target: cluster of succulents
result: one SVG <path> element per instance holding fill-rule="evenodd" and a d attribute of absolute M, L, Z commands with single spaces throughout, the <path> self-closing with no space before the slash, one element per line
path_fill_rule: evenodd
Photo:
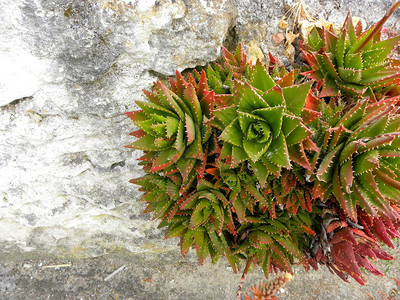
<path fill-rule="evenodd" d="M 302 51 L 309 67 L 307 73 L 310 78 L 319 81 L 323 81 L 319 97 L 339 96 L 337 95 L 353 97 L 353 101 L 364 96 L 374 99 L 381 99 L 391 91 L 398 92 L 396 87 L 400 81 L 400 75 L 398 71 L 399 61 L 390 57 L 391 52 L 400 40 L 400 36 L 396 36 L 386 40 L 381 40 L 381 33 L 383 25 L 398 7 L 397 3 L 390 8 L 382 19 L 367 30 L 363 32 L 361 19 L 354 27 L 351 14 L 349 13 L 338 35 L 326 28 L 313 28 L 308 37 L 308 43 L 303 44 Z"/>
<path fill-rule="evenodd" d="M 129 147 L 144 151 L 139 163 L 147 174 L 130 182 L 139 185 L 143 194 L 140 200 L 148 203 L 145 212 L 153 213 L 153 218 L 161 220 L 159 227 L 166 227 L 165 238 L 178 237 L 182 256 L 186 255 L 190 249 L 195 249 L 201 265 L 210 256 L 213 262 L 225 256 L 235 273 L 243 260 L 247 269 L 252 264 L 259 264 L 267 277 L 270 272 L 282 271 L 292 273 L 293 264 L 301 264 L 307 269 L 325 265 L 347 282 L 349 275 L 361 284 L 366 283 L 360 267 L 378 275 L 383 275 L 368 259 L 390 260 L 394 258 L 382 250 L 381 243 L 394 247 L 391 239 L 400 237 L 400 122 L 397 85 L 400 80 L 400 62 L 390 52 L 400 40 L 400 36 L 381 41 L 380 34 L 383 24 L 400 4 L 396 1 L 382 20 L 363 32 L 361 22 L 354 26 L 350 13 L 338 35 L 325 28 L 314 28 L 306 41 L 302 41 L 301 49 L 304 60 L 303 70 L 287 71 L 272 55 L 268 64 L 248 61 L 243 46 L 239 45 L 234 54 L 222 47 L 223 63 L 209 65 L 205 70 L 189 72 L 185 78 L 179 71 L 169 83 L 155 82 L 153 91 L 143 91 L 149 101 L 135 101 L 141 110 L 125 113 L 139 129 L 130 134 L 137 138 Z"/>

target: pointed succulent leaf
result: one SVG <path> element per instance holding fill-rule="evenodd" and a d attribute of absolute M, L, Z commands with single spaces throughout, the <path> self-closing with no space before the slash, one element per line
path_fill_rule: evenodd
<path fill-rule="evenodd" d="M 256 230 L 249 233 L 249 239 L 256 243 L 265 244 L 269 244 L 274 242 L 274 240 L 266 233 L 260 230 Z"/>
<path fill-rule="evenodd" d="M 242 146 L 243 135 L 238 118 L 236 118 L 226 127 L 222 133 L 219 138 L 230 144 L 240 147 Z"/>
<path fill-rule="evenodd" d="M 276 106 L 274 107 L 259 109 L 253 111 L 253 115 L 260 116 L 262 119 L 267 121 L 270 129 L 272 133 L 273 138 L 276 138 L 279 134 L 281 130 L 282 126 L 283 118 L 283 110 L 284 108 L 280 106 Z"/>
<path fill-rule="evenodd" d="M 286 87 L 282 89 L 285 100 L 287 104 L 287 109 L 291 112 L 298 116 L 300 116 L 304 106 L 306 98 L 309 92 L 312 82 L 308 82 L 290 87 Z"/>
<path fill-rule="evenodd" d="M 153 114 L 159 114 L 159 115 L 167 117 L 167 116 L 176 117 L 175 113 L 161 106 L 150 102 L 140 101 L 136 101 L 136 104 L 142 109 L 144 114 L 148 115 Z"/>
<path fill-rule="evenodd" d="M 282 167 L 290 168 L 290 162 L 288 150 L 285 138 L 281 132 L 279 136 L 272 140 L 272 141 L 268 149 L 265 153 L 266 158 L 272 162 L 279 166 L 284 166 Z"/>
<path fill-rule="evenodd" d="M 304 258 L 303 256 L 295 244 L 291 241 L 290 240 L 279 235 L 273 235 L 273 238 L 283 247 L 289 252 L 295 256 L 300 260 L 304 260 Z"/>
<path fill-rule="evenodd" d="M 246 212 L 246 207 L 244 203 L 240 198 L 241 197 L 236 197 L 236 198 L 233 202 L 233 207 L 236 213 L 239 220 L 240 221 L 244 221 Z"/>
<path fill-rule="evenodd" d="M 201 107 L 194 88 L 192 84 L 189 84 L 185 90 L 185 95 L 184 93 L 185 100 L 190 104 L 188 105 L 195 122 L 199 127 L 202 122 L 202 116 Z"/>
<path fill-rule="evenodd" d="M 245 161 L 249 158 L 247 154 L 244 150 L 243 147 L 233 146 L 231 148 L 231 162 L 232 162 L 231 166 L 232 168 Z"/>
<path fill-rule="evenodd" d="M 277 85 L 272 88 L 264 93 L 262 96 L 262 97 L 268 104 L 268 105 L 273 107 L 276 106 L 284 106 L 285 104 L 285 99 L 284 97 L 282 88 L 279 86 Z"/>
<path fill-rule="evenodd" d="M 231 106 L 227 107 L 224 107 L 214 110 L 213 113 L 217 119 L 218 119 L 222 122 L 224 126 L 228 126 L 237 116 L 237 107 L 235 106 Z"/>
<path fill-rule="evenodd" d="M 166 234 L 165 235 L 165 239 L 167 239 L 184 235 L 187 230 L 187 228 L 184 224 L 177 226 L 172 229 L 167 230 Z"/>
<path fill-rule="evenodd" d="M 340 151 L 343 146 L 342 144 L 336 147 L 331 151 L 327 154 L 326 154 L 321 163 L 316 174 L 319 179 L 322 180 L 322 176 L 325 174 L 326 174 L 331 171 L 334 166 L 334 158 L 339 151 Z"/>
<path fill-rule="evenodd" d="M 326 52 L 331 53 L 335 52 L 338 38 L 335 34 L 331 32 L 324 27 L 323 30 L 323 35 L 325 50 Z"/>
<path fill-rule="evenodd" d="M 268 71 L 259 60 L 257 60 L 252 73 L 252 77 L 250 82 L 251 86 L 252 86 L 262 91 L 266 91 L 273 87 L 275 83 L 268 73 Z"/>
<path fill-rule="evenodd" d="M 248 83 L 245 83 L 235 82 L 235 90 L 236 96 L 239 100 L 239 110 L 245 112 L 251 112 L 256 109 L 262 108 L 266 108 L 270 106 Z"/>
<path fill-rule="evenodd" d="M 187 138 L 187 143 L 188 145 L 192 143 L 196 137 L 196 132 L 195 125 L 192 118 L 187 114 L 185 116 L 185 127 Z"/>
<path fill-rule="evenodd" d="M 361 81 L 362 77 L 361 70 L 349 69 L 341 67 L 338 68 L 338 73 L 340 77 L 343 81 L 346 81 L 352 83 L 358 83 Z"/>
<path fill-rule="evenodd" d="M 179 120 L 173 117 L 169 117 L 169 115 L 166 119 L 166 136 L 169 138 L 173 135 L 177 133 L 179 124 Z"/>
<path fill-rule="evenodd" d="M 286 138 L 286 142 L 288 146 L 290 146 L 298 143 L 305 140 L 306 139 L 311 136 L 312 132 L 305 126 L 301 124 L 301 125 L 295 128 Z"/>
<path fill-rule="evenodd" d="M 322 54 L 316 54 L 316 58 L 318 63 L 319 68 L 334 80 L 339 80 L 340 78 L 335 67 L 333 63 L 329 57 L 326 53 Z M 348 64 L 347 65 L 345 60 L 345 64 L 344 64 L 346 68 L 351 68 L 352 66 Z"/>
<path fill-rule="evenodd" d="M 266 152 L 271 143 L 271 139 L 266 142 L 262 143 L 257 143 L 251 140 L 245 139 L 243 142 L 243 148 L 247 155 L 251 160 L 253 162 L 257 162 Z"/>
<path fill-rule="evenodd" d="M 372 150 L 363 153 L 359 155 L 354 158 L 354 171 L 355 175 L 359 175 L 368 171 L 375 169 L 379 167 L 379 154 L 378 150 Z"/>
<path fill-rule="evenodd" d="M 255 174 L 261 186 L 264 186 L 268 176 L 270 173 L 268 169 L 265 165 L 260 159 L 259 161 L 255 162 L 250 162 L 251 167 Z"/>

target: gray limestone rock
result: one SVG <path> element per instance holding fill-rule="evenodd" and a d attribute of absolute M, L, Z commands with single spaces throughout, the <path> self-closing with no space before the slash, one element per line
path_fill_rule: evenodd
<path fill-rule="evenodd" d="M 236 19 L 236 9 L 230 1 L 77 1 L 66 0 L 58 1 L 38 0 L 34 1 L 1 1 L 0 6 L 0 20 L 5 30 L 0 39 L 1 56 L 5 63 L 0 76 L 0 131 L 0 163 L 2 176 L 0 182 L 1 204 L 0 217 L 1 239 L 28 251 L 35 250 L 56 253 L 76 249 L 90 256 L 101 254 L 115 248 L 124 248 L 137 252 L 166 247 L 176 242 L 162 242 L 162 233 L 154 228 L 158 225 L 141 213 L 143 206 L 137 202 L 137 188 L 127 182 L 143 173 L 134 160 L 141 154 L 122 147 L 131 141 L 127 134 L 135 128 L 122 113 L 135 108 L 133 100 L 142 99 L 141 89 L 150 87 L 151 82 L 159 76 L 173 75 L 175 71 L 202 65 L 219 57 L 222 43 Z"/>

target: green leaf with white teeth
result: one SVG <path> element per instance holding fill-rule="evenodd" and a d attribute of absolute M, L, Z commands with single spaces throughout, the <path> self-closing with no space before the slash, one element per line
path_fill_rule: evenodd
<path fill-rule="evenodd" d="M 356 31 L 350 13 L 346 19 L 340 32 L 337 36 L 332 32 L 325 28 L 321 29 L 314 27 L 310 32 L 308 36 L 308 42 L 304 43 L 302 51 L 307 57 L 308 70 L 313 72 L 316 80 L 324 80 L 322 87 L 323 94 L 333 96 L 335 90 L 340 90 L 342 95 L 356 96 L 358 99 L 363 97 L 369 88 L 381 98 L 381 95 L 389 92 L 399 94 L 395 88 L 400 78 L 400 73 L 398 69 L 394 70 L 392 66 L 398 66 L 400 61 L 396 58 L 389 56 L 400 40 L 400 35 L 385 40 L 381 40 L 381 34 L 382 28 L 387 19 L 395 10 L 389 10 L 388 15 L 362 33 L 359 26 Z"/>

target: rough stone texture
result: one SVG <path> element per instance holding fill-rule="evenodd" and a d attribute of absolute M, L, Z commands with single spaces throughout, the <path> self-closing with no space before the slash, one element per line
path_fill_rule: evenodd
<path fill-rule="evenodd" d="M 161 254 L 150 253 L 133 255 L 125 252 L 117 252 L 111 255 L 89 259 L 77 260 L 73 258 L 10 260 L 0 262 L 0 293 L 3 299 L 21 300 L 30 299 L 113 299 L 136 300 L 185 300 L 189 299 L 200 300 L 233 300 L 235 296 L 240 274 L 232 274 L 230 267 L 220 260 L 215 266 L 208 263 L 199 268 L 192 256 L 184 260 L 174 251 L 167 251 Z M 310 271 L 306 273 L 300 268 L 295 268 L 295 275 L 291 281 L 283 287 L 278 296 L 282 300 L 344 300 L 389 299 L 396 300 L 400 299 L 400 288 L 394 279 L 400 279 L 400 264 L 397 260 L 394 264 L 379 264 L 380 268 L 385 271 L 386 277 L 380 278 L 370 274 L 366 275 L 368 281 L 367 285 L 363 287 L 356 283 L 346 284 L 337 277 L 329 273 L 326 268 L 321 268 L 318 272 Z M 261 269 L 257 268 L 248 275 L 244 288 L 244 293 L 250 293 L 251 285 L 263 280 Z M 400 255 L 398 251 L 392 254 Z"/>
<path fill-rule="evenodd" d="M 134 129 L 122 112 L 136 109 L 132 100 L 141 98 L 141 89 L 150 87 L 152 81 L 174 74 L 175 69 L 182 70 L 202 65 L 219 58 L 222 43 L 231 48 L 239 41 L 245 44 L 252 59 L 266 56 L 270 50 L 274 55 L 283 55 L 283 47 L 272 42 L 272 36 L 283 31 L 277 26 L 286 6 L 296 1 L 232 0 L 101 0 L 37 0 L 25 1 L 1 0 L 0 5 L 0 96 L 0 246 L 2 266 L 0 270 L 0 294 L 4 292 L 7 299 L 46 298 L 49 288 L 54 298 L 90 298 L 100 280 L 115 268 L 125 263 L 131 267 L 118 284 L 108 283 L 99 287 L 100 299 L 106 299 L 114 288 L 126 299 L 231 299 L 239 276 L 232 276 L 223 261 L 215 267 L 196 268 L 191 262 L 183 263 L 184 269 L 177 267 L 178 258 L 175 240 L 165 241 L 149 215 L 142 215 L 143 205 L 136 202 L 139 196 L 135 187 L 127 181 L 142 174 L 134 160 L 141 154 L 122 148 L 132 140 L 127 134 Z M 361 291 L 356 285 L 345 285 L 326 273 L 313 273 L 293 282 L 286 299 L 365 299 L 365 292 L 351 293 L 352 288 Z M 313 10 L 332 22 L 342 23 L 349 8 L 369 24 L 380 18 L 392 1 L 356 0 L 304 0 Z M 50 258 L 69 257 L 77 268 L 42 273 L 37 257 L 28 271 L 21 260 L 39 256 Z M 137 256 L 115 256 L 89 260 L 76 260 L 80 258 L 99 257 L 119 248 L 129 251 Z M 392 281 L 370 279 L 376 286 L 385 285 L 386 292 L 395 287 Z M 319 296 L 313 296 L 315 289 L 330 283 L 335 287 L 321 291 Z M 147 276 L 154 279 L 147 286 L 142 279 Z M 297 292 L 301 285 L 307 286 L 302 293 Z M 132 281 L 139 282 L 135 289 L 130 286 Z M 399 18 L 397 12 L 388 24 Z M 191 282 L 190 286 L 184 281 L 188 275 Z M 180 280 L 177 286 L 170 280 Z M 204 284 L 210 287 L 204 292 Z"/>
<path fill-rule="evenodd" d="M 237 35 L 237 40 L 243 43 L 247 46 L 250 56 L 254 60 L 258 58 L 262 59 L 268 57 L 268 51 L 275 56 L 279 56 L 284 63 L 288 62 L 284 55 L 284 51 L 283 44 L 277 44 L 273 42 L 273 35 L 280 33 L 284 33 L 284 30 L 279 28 L 279 22 L 287 9 L 297 3 L 297 0 L 293 0 L 279 1 L 280 0 L 268 1 L 236 0 L 238 13 L 237 22 L 234 29 Z M 383 16 L 387 8 L 391 5 L 392 1 L 388 0 L 379 1 L 373 0 L 365 0 L 361 1 L 349 0 L 302 0 L 309 8 L 309 12 L 314 16 L 318 18 L 324 18 L 331 22 L 338 24 L 342 24 L 349 10 L 351 11 L 353 15 L 362 18 L 366 21 L 368 26 L 377 21 Z M 399 17 L 399 12 L 396 12 L 394 16 L 387 22 L 387 26 L 391 26 Z"/>
<path fill-rule="evenodd" d="M 0 3 L 1 24 L 6 27 L 1 37 L 1 57 L 7 62 L 1 72 L 0 90 L 2 107 L 0 113 L 0 162 L 2 177 L 0 181 L 1 204 L 0 220 L 1 240 L 16 244 L 24 250 L 44 250 L 57 253 L 79 247 L 91 255 L 99 255 L 113 248 L 122 247 L 134 252 L 144 251 L 148 248 L 161 248 L 172 243 L 164 243 L 149 216 L 141 215 L 142 205 L 136 202 L 138 195 L 134 186 L 128 184 L 128 180 L 141 174 L 134 159 L 141 153 L 124 150 L 123 145 L 131 142 L 127 133 L 133 129 L 123 112 L 134 109 L 133 100 L 141 98 L 141 88 L 148 88 L 157 75 L 173 75 L 175 70 L 203 65 L 218 58 L 222 42 L 235 20 L 236 12 L 230 1 L 141 1 L 137 2 L 111 1 L 4 1 Z"/>

